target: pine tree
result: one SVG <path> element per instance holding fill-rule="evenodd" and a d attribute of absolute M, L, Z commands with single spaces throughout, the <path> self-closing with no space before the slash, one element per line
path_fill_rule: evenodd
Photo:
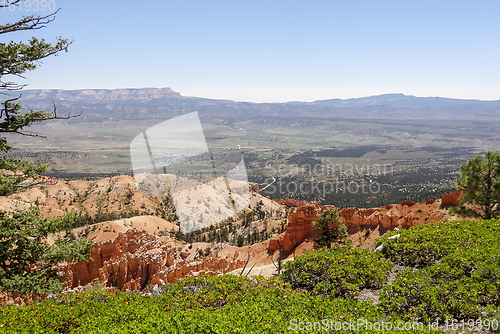
<path fill-rule="evenodd" d="M 22 89 L 26 84 L 19 84 L 8 79 L 12 77 L 24 78 L 23 73 L 36 69 L 42 59 L 66 50 L 71 42 L 58 36 L 54 44 L 47 43 L 44 39 L 38 39 L 33 37 L 26 43 L 12 41 L 8 43 L 0 42 L 0 94 L 8 95 L 4 92 L 10 92 Z M 35 123 L 56 119 L 66 119 L 78 116 L 61 117 L 57 115 L 55 104 L 51 112 L 28 110 L 24 113 L 22 105 L 18 101 L 21 95 L 8 98 L 2 102 L 2 108 L 0 112 L 0 133 L 14 133 L 27 136 L 39 136 L 32 133 L 25 132 L 24 129 Z M 49 165 L 42 164 L 36 165 L 27 160 L 17 160 L 4 157 L 0 159 L 0 195 L 7 195 L 41 183 L 39 174 L 46 171 Z M 43 16 L 36 15 L 26 16 L 19 21 L 0 25 L 0 35 L 4 35 L 27 30 L 37 30 L 43 28 L 55 19 L 57 12 Z M 3 2 L 0 7 L 14 7 L 21 4 L 23 0 L 12 0 Z M 5 137 L 0 137 L 0 151 L 9 152 L 10 148 Z"/>
<path fill-rule="evenodd" d="M 346 226 L 342 224 L 337 228 L 331 228 L 330 225 L 341 223 L 342 219 L 339 215 L 338 210 L 333 210 L 327 209 L 318 215 L 318 221 L 313 221 L 313 226 L 318 229 L 322 230 L 322 235 L 318 238 L 314 239 L 314 248 L 331 248 L 332 243 L 336 243 L 343 244 L 348 243 L 347 240 L 348 235 Z"/>
<path fill-rule="evenodd" d="M 237 240 L 237 246 L 240 247 L 244 246 L 245 241 L 243 236 L 242 235 L 238 235 Z"/>
<path fill-rule="evenodd" d="M 500 154 L 489 151 L 485 153 L 485 159 L 479 156 L 472 159 L 460 166 L 461 172 L 460 177 L 456 179 L 457 185 L 457 189 L 464 191 L 460 199 L 461 205 L 450 208 L 450 213 L 466 216 L 472 216 L 487 219 L 498 218 L 500 215 Z M 465 206 L 466 203 L 470 205 Z"/>
<path fill-rule="evenodd" d="M 70 229 L 75 223 L 75 215 L 71 214 L 56 218 L 42 218 L 36 207 L 23 212 L 7 215 L 0 211 L 0 290 L 11 292 L 29 293 L 39 295 L 57 291 L 63 288 L 63 280 L 53 268 L 58 262 L 86 261 L 90 259 L 90 253 L 93 243 L 82 239 L 71 238 L 58 240 L 53 246 L 43 242 L 49 234 Z M 24 73 L 35 69 L 44 58 L 66 50 L 72 42 L 58 37 L 53 45 L 33 37 L 27 42 L 0 42 L 0 94 L 5 95 L 10 92 L 22 89 L 25 85 L 9 81 L 11 77 L 23 78 Z M 43 183 L 40 174 L 47 170 L 48 165 L 36 165 L 29 161 L 1 157 L 0 162 L 0 197 Z M 0 115 L 0 133 L 10 133 L 28 136 L 39 136 L 28 132 L 23 130 L 35 123 L 55 119 L 65 119 L 73 117 L 58 117 L 55 104 L 51 112 L 31 110 L 23 111 L 19 96 L 7 98 L 2 104 Z M 57 12 L 43 16 L 36 15 L 26 16 L 17 22 L 0 24 L 0 35 L 9 34 L 24 31 L 37 30 L 44 27 L 55 19 Z M 1 7 L 14 7 L 22 4 L 24 0 L 2 1 Z M 6 138 L 0 137 L 0 151 L 7 153 L 10 149 Z"/>

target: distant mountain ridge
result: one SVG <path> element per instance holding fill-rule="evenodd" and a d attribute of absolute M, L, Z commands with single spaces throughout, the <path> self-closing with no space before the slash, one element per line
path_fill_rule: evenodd
<path fill-rule="evenodd" d="M 419 97 L 401 94 L 388 94 L 348 99 L 332 99 L 309 102 L 294 101 L 283 103 L 264 103 L 242 102 L 183 96 L 170 88 L 140 88 L 136 89 L 101 89 L 67 90 L 54 89 L 38 90 L 24 90 L 20 92 L 12 92 L 11 95 L 22 93 L 21 103 L 32 108 L 45 109 L 52 107 L 51 98 L 62 112 L 80 112 L 85 109 L 85 116 L 77 120 L 96 119 L 108 119 L 169 118 L 197 110 L 205 120 L 221 119 L 225 121 L 260 120 L 267 123 L 273 116 L 283 122 L 283 117 L 345 118 L 386 119 L 437 119 L 500 120 L 500 100 L 490 101 L 436 97 Z"/>
<path fill-rule="evenodd" d="M 181 98 L 180 93 L 174 91 L 170 88 L 149 88 L 127 89 L 117 89 L 113 90 L 109 89 L 95 89 L 73 90 L 48 89 L 40 90 L 26 90 L 22 91 L 23 98 L 32 100 L 48 98 L 64 101 L 93 101 L 113 101 L 136 100 L 148 100 L 160 98 Z"/>
<path fill-rule="evenodd" d="M 467 105 L 478 105 L 483 104 L 500 105 L 500 100 L 489 101 L 473 99 L 461 99 L 437 97 L 418 97 L 410 95 L 400 94 L 388 94 L 376 95 L 368 97 L 353 98 L 347 99 L 338 99 L 317 100 L 306 104 L 343 107 L 358 107 L 377 106 L 375 105 L 409 108 L 437 108 L 458 106 Z"/>
<path fill-rule="evenodd" d="M 462 99 L 438 97 L 420 97 L 398 93 L 391 93 L 364 97 L 344 99 L 336 98 L 310 102 L 294 101 L 286 102 L 286 104 L 331 106 L 342 107 L 350 107 L 385 106 L 417 108 L 436 107 L 448 107 L 462 105 L 474 105 L 483 104 L 500 105 L 500 100 L 492 100 Z M 84 100 L 112 101 L 113 100 L 147 100 L 161 98 L 179 98 L 200 99 L 218 101 L 222 100 L 218 100 L 196 97 L 185 97 L 168 87 L 162 88 L 140 88 L 114 89 L 93 89 L 71 90 L 52 89 L 34 90 L 25 90 L 21 91 L 25 99 L 52 98 L 71 101 Z M 229 102 L 235 102 L 231 100 L 223 100 Z M 256 103 L 259 104 L 269 104 L 267 103 Z"/>

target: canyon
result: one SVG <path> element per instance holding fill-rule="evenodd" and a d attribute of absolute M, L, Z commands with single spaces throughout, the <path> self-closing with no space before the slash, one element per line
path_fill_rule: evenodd
<path fill-rule="evenodd" d="M 40 206 L 43 216 L 58 216 L 77 209 L 83 210 L 90 218 L 99 215 L 131 211 L 139 216 L 111 220 L 75 229 L 73 233 L 79 233 L 88 227 L 86 238 L 95 242 L 90 261 L 82 263 L 70 263 L 60 264 L 57 269 L 66 279 L 67 288 L 72 289 L 99 282 L 107 288 L 123 290 L 141 290 L 150 285 L 175 282 L 186 277 L 206 274 L 221 275 L 246 267 L 248 272 L 253 266 L 265 266 L 276 262 L 278 258 L 289 259 L 313 248 L 313 240 L 322 233 L 312 225 L 323 210 L 336 208 L 332 206 L 321 206 L 317 203 L 287 199 L 276 201 L 259 195 L 257 185 L 252 185 L 252 203 L 261 202 L 275 211 L 288 211 L 283 231 L 267 240 L 240 247 L 227 243 L 185 242 L 173 239 L 171 233 L 157 233 L 161 231 L 178 232 L 178 227 L 169 220 L 175 212 L 158 198 L 149 198 L 135 191 L 133 177 L 121 176 L 93 181 L 63 181 L 51 179 L 44 186 L 32 188 L 24 192 L 0 198 L 0 209 L 9 212 L 26 209 L 35 205 Z M 406 201 L 377 208 L 364 209 L 346 208 L 339 211 L 342 221 L 348 228 L 349 237 L 357 247 L 373 248 L 375 239 L 394 228 L 400 229 L 443 219 L 456 219 L 446 214 L 446 208 L 451 205 L 457 205 L 461 192 L 444 195 L 440 200 L 430 200 L 420 203 Z M 18 295 L 2 295 L 1 302 L 25 303 Z"/>

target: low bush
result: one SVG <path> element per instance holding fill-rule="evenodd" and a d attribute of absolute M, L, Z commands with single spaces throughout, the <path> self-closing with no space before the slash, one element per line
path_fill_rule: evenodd
<path fill-rule="evenodd" d="M 429 224 L 423 224 L 414 226 L 407 230 L 394 231 L 387 234 L 376 241 L 376 246 L 383 244 L 382 254 L 394 262 L 409 266 L 414 266 L 422 268 L 436 263 L 448 255 L 460 253 L 467 253 L 467 259 L 480 261 L 484 259 L 494 251 L 499 249 L 498 236 L 500 233 L 500 220 L 481 220 L 474 222 L 465 220 L 448 222 L 442 221 Z M 397 234 L 401 234 L 399 238 L 390 239 L 388 238 Z"/>
<path fill-rule="evenodd" d="M 473 221 L 439 222 L 390 233 L 378 242 L 384 244 L 382 253 L 346 246 L 340 246 L 307 253 L 285 264 L 281 279 L 249 278 L 229 275 L 186 278 L 175 284 L 168 284 L 154 290 L 154 294 L 111 293 L 97 287 L 80 294 L 59 297 L 26 306 L 0 306 L 0 333 L 283 333 L 299 331 L 298 324 L 302 324 L 302 329 L 314 333 L 391 333 L 395 331 L 371 330 L 364 327 L 336 329 L 329 327 L 334 323 L 355 322 L 359 319 L 373 323 L 388 322 L 395 325 L 401 321 L 416 321 L 425 324 L 419 333 L 430 333 L 428 322 L 452 320 L 482 319 L 484 324 L 500 321 L 500 244 L 498 240 L 500 221 Z M 387 274 L 393 267 L 391 260 L 410 267 L 397 275 L 395 281 L 380 290 L 380 302 L 377 307 L 371 301 L 361 302 L 353 298 L 364 288 L 379 288 L 387 282 Z M 397 232 L 400 238 L 388 239 Z M 400 333 L 414 333 L 416 330 L 407 330 Z"/>
<path fill-rule="evenodd" d="M 360 289 L 367 288 L 376 288 L 380 287 L 387 282 L 387 272 L 391 270 L 393 266 L 392 262 L 382 259 L 379 253 L 374 252 L 364 249 L 344 245 L 342 246 L 335 246 L 329 249 L 325 248 L 315 252 L 309 252 L 302 256 L 298 256 L 292 261 L 285 263 L 283 272 L 281 276 L 284 282 L 290 283 L 293 288 L 309 291 L 312 295 L 326 295 L 332 297 L 353 297 L 357 295 Z"/>
<path fill-rule="evenodd" d="M 399 238 L 389 239 L 390 234 L 380 239 L 379 244 L 383 243 L 383 253 L 392 260 L 410 266 L 420 267 L 420 270 L 408 269 L 398 275 L 392 285 L 384 287 L 380 293 L 380 305 L 388 314 L 403 314 L 403 318 L 427 321 L 458 319 L 479 319 L 488 306 L 500 306 L 500 245 L 497 238 L 500 233 L 500 222 L 496 220 L 481 220 L 476 222 L 466 221 L 440 222 L 414 227 L 404 231 L 397 231 L 401 234 Z"/>
<path fill-rule="evenodd" d="M 325 299 L 311 296 L 310 293 L 293 290 L 286 284 L 276 279 L 252 278 L 225 275 L 216 277 L 206 276 L 185 279 L 175 284 L 163 285 L 164 292 L 160 297 L 144 296 L 128 293 L 112 293 L 104 291 L 95 291 L 62 297 L 27 306 L 5 306 L 0 309 L 0 332 L 5 333 L 254 333 L 277 333 L 296 332 L 295 327 L 302 323 L 302 328 L 317 328 L 312 333 L 380 333 L 376 330 L 367 330 L 363 327 L 347 329 L 331 330 L 332 322 L 348 322 L 356 323 L 357 318 L 373 322 L 391 321 L 370 302 L 361 302 L 351 299 Z M 431 333 L 426 327 L 421 333 Z M 401 333 L 412 333 L 412 331 L 401 331 Z"/>

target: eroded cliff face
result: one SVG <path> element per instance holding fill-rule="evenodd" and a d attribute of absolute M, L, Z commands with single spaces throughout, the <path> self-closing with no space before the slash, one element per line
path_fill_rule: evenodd
<path fill-rule="evenodd" d="M 59 266 L 59 270 L 67 279 L 67 288 L 75 288 L 99 281 L 106 287 L 124 290 L 139 290 L 150 284 L 173 283 L 182 278 L 204 274 L 219 275 L 244 267 L 248 254 L 252 256 L 248 266 L 269 264 L 278 258 L 276 250 L 281 248 L 287 256 L 298 255 L 305 250 L 312 249 L 312 240 L 322 232 L 314 228 L 313 223 L 322 211 L 334 206 L 321 206 L 317 203 L 285 199 L 278 202 L 289 210 L 285 232 L 276 237 L 251 246 L 238 247 L 225 244 L 220 252 L 214 245 L 199 243 L 189 245 L 176 243 L 168 237 L 156 237 L 159 231 L 175 231 L 177 226 L 157 217 L 144 215 L 155 215 L 161 206 L 157 199 L 145 197 L 135 189 L 133 177 L 121 176 L 94 181 L 60 181 L 42 188 L 34 188 L 22 193 L 4 197 L 0 200 L 0 209 L 10 212 L 18 210 L 24 210 L 33 205 L 41 205 L 43 216 L 57 216 L 79 208 L 91 216 L 104 212 L 140 211 L 142 216 L 96 224 L 89 237 L 96 242 L 91 254 L 92 260 L 85 263 L 72 263 Z M 444 195 L 439 201 L 430 200 L 422 203 L 405 202 L 398 204 L 366 209 L 347 208 L 340 210 L 340 215 L 347 227 L 354 245 L 363 247 L 394 227 L 404 228 L 441 219 L 447 206 L 457 205 L 461 192 Z M 13 300 L 22 304 L 21 296 L 0 294 L 0 303 Z M 259 196 L 257 186 L 252 184 L 253 196 Z M 271 204 L 278 205 L 268 199 Z"/>
<path fill-rule="evenodd" d="M 320 235 L 321 231 L 313 227 L 313 221 L 316 221 L 318 213 L 322 211 L 322 208 L 315 202 L 310 203 L 306 202 L 287 199 L 279 202 L 291 208 L 289 214 L 285 232 L 278 236 L 270 240 L 268 248 L 271 251 L 277 251 L 281 246 L 285 253 L 291 253 L 296 247 L 307 239 L 311 239 Z"/>
<path fill-rule="evenodd" d="M 340 211 L 340 215 L 343 219 L 344 224 L 348 227 L 381 225 L 381 227 L 390 228 L 396 227 L 401 228 L 409 228 L 409 227 L 442 219 L 444 211 L 440 209 L 440 201 L 429 200 L 421 203 L 416 203 L 408 201 L 404 201 L 400 204 L 383 206 L 378 208 L 360 209 L 347 208 Z"/>
<path fill-rule="evenodd" d="M 59 268 L 67 278 L 69 288 L 80 286 L 99 281 L 107 287 L 115 287 L 122 290 L 139 290 L 150 284 L 160 284 L 161 280 L 171 283 L 186 277 L 204 274 L 217 275 L 241 268 L 246 264 L 240 253 L 243 249 L 234 247 L 219 254 L 208 244 L 189 247 L 188 245 L 181 247 L 168 237 L 159 237 L 135 229 L 131 229 L 110 240 L 96 242 L 91 255 L 93 260 L 85 263 L 72 263 Z M 442 219 L 445 211 L 442 207 L 442 203 L 457 203 L 460 193 L 446 194 L 441 200 L 418 203 L 407 201 L 377 208 L 361 209 L 348 208 L 340 210 L 340 214 L 356 246 L 361 246 L 361 234 L 370 241 L 396 227 L 401 229 Z M 285 232 L 261 244 L 268 245 L 261 250 L 271 254 L 280 248 L 289 256 L 299 245 L 310 242 L 322 232 L 312 226 L 318 214 L 327 209 L 334 209 L 334 206 L 321 206 L 316 202 L 308 202 L 288 199 L 278 201 L 290 209 Z M 259 257 L 258 253 L 251 255 L 255 258 Z M 363 233 L 369 229 L 369 233 Z"/>
<path fill-rule="evenodd" d="M 463 195 L 463 191 L 455 191 L 454 193 L 446 194 L 442 196 L 441 202 L 441 206 L 444 207 L 456 206 L 460 204 L 459 198 Z"/>
<path fill-rule="evenodd" d="M 361 209 L 347 208 L 340 210 L 339 214 L 342 218 L 342 223 L 348 227 L 349 234 L 356 234 L 359 229 L 368 228 L 372 231 L 376 230 L 381 235 L 390 230 L 396 227 L 400 229 L 440 220 L 445 212 L 444 207 L 458 204 L 458 199 L 462 193 L 457 191 L 451 194 L 445 194 L 441 200 L 436 201 L 431 199 L 425 202 L 419 203 L 408 201 L 404 201 L 399 204 L 393 204 L 376 208 Z M 315 202 L 298 201 L 291 199 L 279 200 L 279 203 L 290 208 L 288 219 L 285 232 L 269 241 L 269 251 L 276 251 L 281 247 L 286 253 L 290 253 L 299 245 L 306 240 L 311 240 L 320 235 L 320 231 L 314 228 L 313 221 L 317 221 L 317 215 L 327 209 L 333 209 L 333 206 L 320 206 Z M 338 227 L 334 225 L 332 228 Z"/>
<path fill-rule="evenodd" d="M 115 287 L 121 290 L 139 290 L 150 284 L 161 284 L 160 279 L 169 283 L 173 283 L 182 278 L 204 274 L 219 275 L 243 267 L 246 262 L 238 258 L 239 254 L 237 251 L 225 256 L 211 256 L 211 248 L 180 248 L 167 237 L 158 238 L 143 231 L 132 229 L 120 234 L 114 239 L 96 243 L 91 254 L 92 260 L 84 263 L 71 263 L 60 267 L 60 271 L 67 279 L 67 286 L 71 288 L 99 281 L 106 287 Z"/>

